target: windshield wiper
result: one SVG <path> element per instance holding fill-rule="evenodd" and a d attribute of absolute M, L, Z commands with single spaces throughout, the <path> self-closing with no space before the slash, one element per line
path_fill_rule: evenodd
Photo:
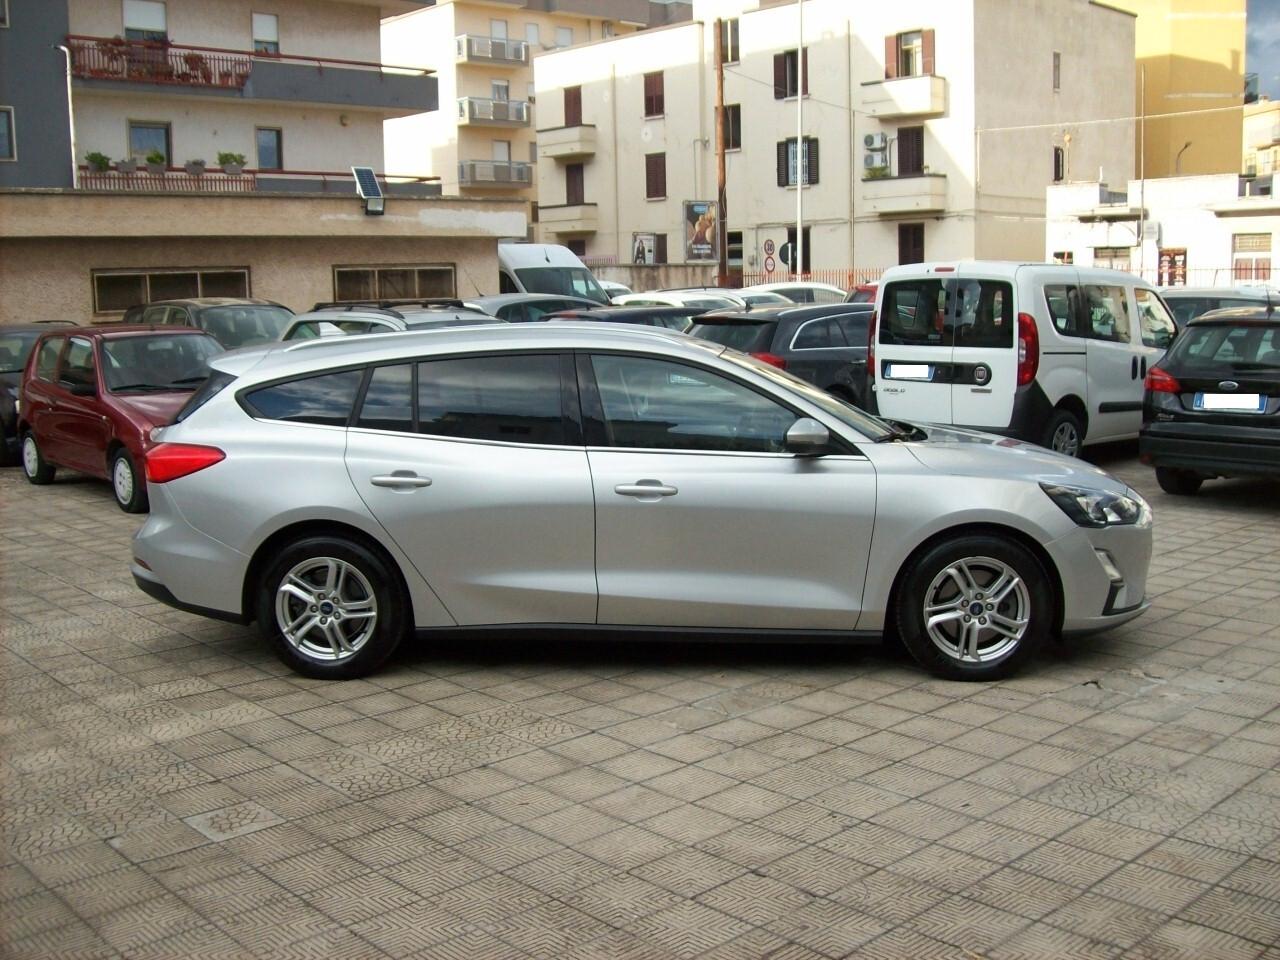
<path fill-rule="evenodd" d="M 201 383 L 208 379 L 208 374 L 203 374 L 176 379 L 170 382 L 170 386 L 180 386 Z"/>
<path fill-rule="evenodd" d="M 136 383 L 132 384 L 113 386 L 111 392 L 117 392 L 131 390 L 158 391 L 165 391 L 171 388 L 164 385 L 149 383 Z"/>
<path fill-rule="evenodd" d="M 893 428 L 891 432 L 875 439 L 873 443 L 880 443 L 900 441 L 908 441 L 916 439 L 923 439 L 926 435 L 923 430 L 908 423 L 880 418 Z"/>

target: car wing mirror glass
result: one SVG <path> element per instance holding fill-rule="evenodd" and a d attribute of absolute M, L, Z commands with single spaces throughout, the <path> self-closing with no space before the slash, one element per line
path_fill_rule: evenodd
<path fill-rule="evenodd" d="M 826 426 L 812 418 L 803 417 L 796 420 L 788 430 L 785 437 L 785 445 L 787 452 L 800 456 L 818 456 L 828 452 L 830 444 L 830 434 Z"/>

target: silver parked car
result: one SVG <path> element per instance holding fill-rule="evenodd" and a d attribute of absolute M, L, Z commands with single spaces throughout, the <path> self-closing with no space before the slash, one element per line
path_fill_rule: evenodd
<path fill-rule="evenodd" d="M 1151 510 L 1138 494 L 1096 468 L 1029 444 L 968 431 L 881 421 L 768 364 L 713 343 L 651 328 L 566 323 L 475 327 L 320 340 L 238 351 L 213 359 L 214 373 L 172 424 L 160 430 L 146 460 L 152 514 L 135 538 L 132 573 L 144 592 L 178 607 L 241 622 L 255 620 L 285 662 L 310 677 L 351 678 L 374 670 L 409 633 L 484 626 L 641 629 L 680 633 L 723 632 L 732 637 L 802 634 L 854 639 L 895 629 L 920 664 L 943 676 L 967 679 L 999 677 L 1026 661 L 1047 636 L 1103 629 L 1141 614 L 1151 547 Z"/>

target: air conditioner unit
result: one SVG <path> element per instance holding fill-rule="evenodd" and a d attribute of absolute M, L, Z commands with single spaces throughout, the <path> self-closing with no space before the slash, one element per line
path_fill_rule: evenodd
<path fill-rule="evenodd" d="M 883 153 L 869 152 L 864 155 L 864 168 L 871 169 L 886 166 L 886 159 Z"/>
<path fill-rule="evenodd" d="M 864 136 L 864 145 L 868 151 L 884 151 L 887 146 L 887 140 L 886 135 L 882 132 L 876 133 L 869 133 Z"/>
<path fill-rule="evenodd" d="M 1159 222 L 1147 220 L 1143 223 L 1141 241 L 1150 241 L 1154 242 L 1158 245 L 1161 239 L 1161 226 Z"/>

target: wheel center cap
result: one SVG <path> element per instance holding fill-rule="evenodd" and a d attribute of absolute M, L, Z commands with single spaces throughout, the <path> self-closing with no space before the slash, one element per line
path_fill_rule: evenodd
<path fill-rule="evenodd" d="M 325 615 L 331 615 L 334 611 L 334 606 L 331 602 L 325 601 L 320 604 L 320 612 Z"/>
<path fill-rule="evenodd" d="M 979 602 L 974 601 L 970 604 L 969 611 L 972 615 L 977 616 L 983 612 L 983 605 Z"/>

